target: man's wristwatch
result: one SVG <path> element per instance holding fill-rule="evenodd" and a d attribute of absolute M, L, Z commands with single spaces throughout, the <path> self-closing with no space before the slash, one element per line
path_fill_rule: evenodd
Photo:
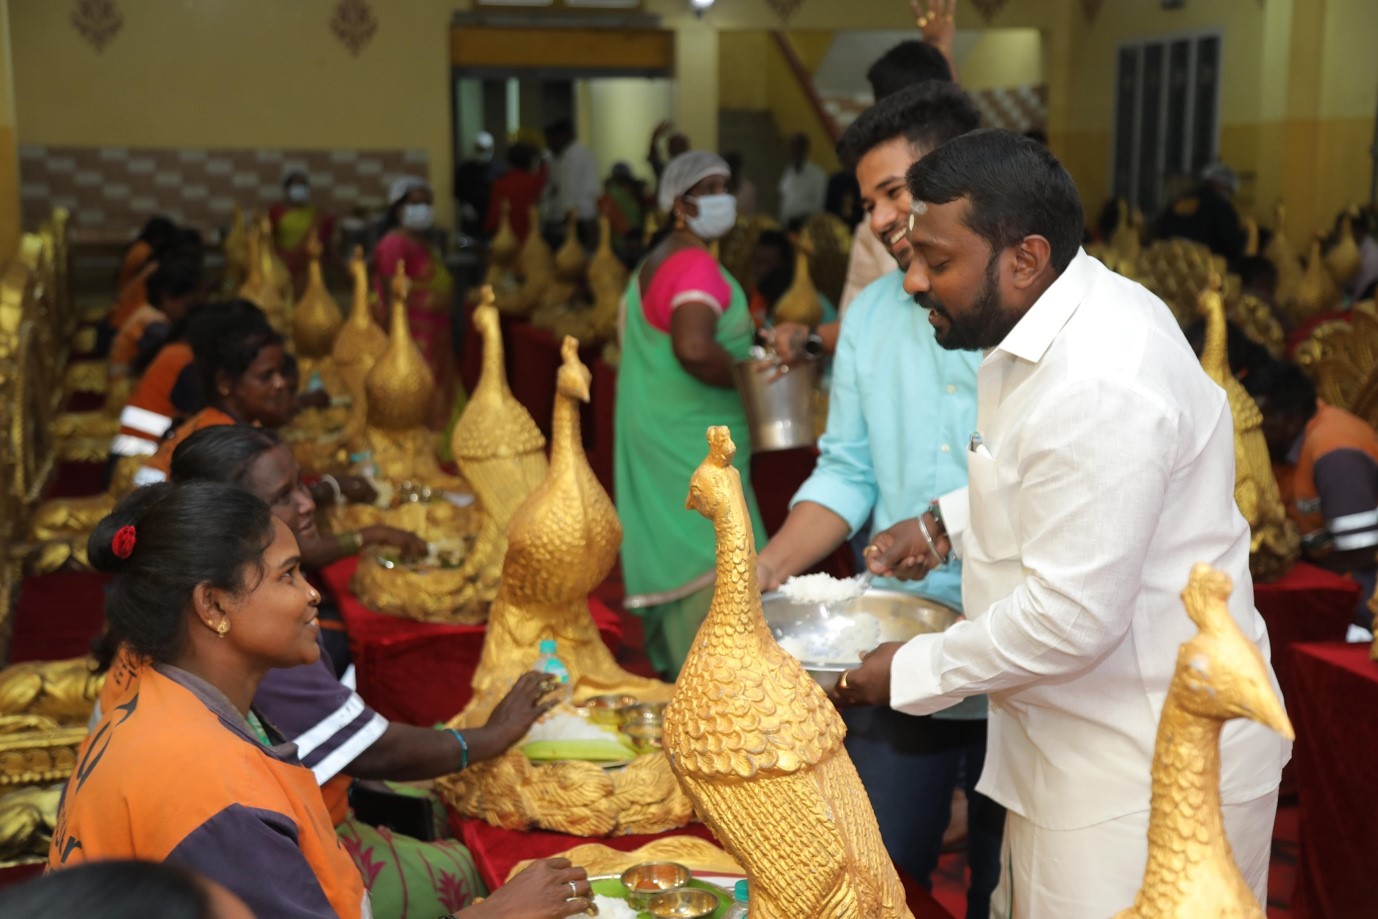
<path fill-rule="evenodd" d="M 824 344 L 821 336 L 816 328 L 810 329 L 803 347 L 804 354 L 808 360 L 815 361 L 820 359 L 824 354 Z"/>

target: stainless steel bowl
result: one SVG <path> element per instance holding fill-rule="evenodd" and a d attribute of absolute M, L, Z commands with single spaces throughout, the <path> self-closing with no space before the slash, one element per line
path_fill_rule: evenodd
<path fill-rule="evenodd" d="M 699 919 L 712 915 L 720 905 L 720 898 L 711 891 L 694 887 L 685 887 L 658 894 L 651 898 L 646 910 L 659 919 Z"/>
<path fill-rule="evenodd" d="M 899 591 L 872 589 L 856 599 L 834 604 L 795 604 L 781 593 L 773 592 L 762 597 L 765 619 L 777 640 L 794 638 L 814 645 L 831 647 L 841 644 L 845 647 L 847 625 L 837 620 L 853 620 L 861 613 L 870 616 L 879 622 L 879 641 L 906 641 L 917 635 L 944 631 L 961 617 L 958 611 L 942 603 Z M 842 651 L 828 655 L 808 655 L 800 661 L 825 691 L 831 691 L 843 672 L 858 665 L 858 655 Z"/>
<path fill-rule="evenodd" d="M 628 891 L 627 899 L 630 905 L 643 911 L 653 897 L 665 891 L 678 890 L 688 884 L 692 877 L 690 870 L 681 864 L 670 862 L 652 862 L 635 865 L 623 872 L 620 879 Z"/>

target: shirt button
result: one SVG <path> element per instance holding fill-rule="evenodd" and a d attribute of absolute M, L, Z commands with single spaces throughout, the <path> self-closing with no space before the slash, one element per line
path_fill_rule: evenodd
<path fill-rule="evenodd" d="M 946 392 L 949 394 L 953 394 L 957 391 L 955 385 L 949 384 L 946 388 Z"/>
<path fill-rule="evenodd" d="M 947 444 L 942 444 L 940 448 L 941 452 L 946 453 L 950 452 L 950 446 Z"/>

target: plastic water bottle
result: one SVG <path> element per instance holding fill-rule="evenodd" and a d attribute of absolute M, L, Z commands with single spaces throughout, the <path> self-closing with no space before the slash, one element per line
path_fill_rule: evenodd
<path fill-rule="evenodd" d="M 354 473 L 372 482 L 377 480 L 379 476 L 379 470 L 370 450 L 365 450 L 351 455 L 350 460 L 353 466 Z"/>
<path fill-rule="evenodd" d="M 748 915 L 748 882 L 745 878 L 736 882 L 733 897 L 734 902 L 722 915 L 722 919 L 745 919 Z"/>
<path fill-rule="evenodd" d="M 560 685 L 559 692 L 564 697 L 569 697 L 571 688 L 569 671 L 557 655 L 557 642 L 553 639 L 544 639 L 539 642 L 538 649 L 540 656 L 537 661 L 534 669 L 555 678 Z"/>

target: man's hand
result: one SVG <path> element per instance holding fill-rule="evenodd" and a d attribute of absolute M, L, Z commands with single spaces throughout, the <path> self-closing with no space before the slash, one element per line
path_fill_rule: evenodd
<path fill-rule="evenodd" d="M 875 535 L 870 544 L 876 551 L 867 553 L 868 567 L 875 575 L 903 580 L 920 580 L 943 563 L 929 548 L 920 530 L 918 518 L 908 518 Z M 938 551 L 945 559 L 950 552 L 950 543 L 945 534 L 933 519 L 925 512 L 923 520 L 934 540 Z"/>
<path fill-rule="evenodd" d="M 858 705 L 872 705 L 889 706 L 890 700 L 891 665 L 896 652 L 902 647 L 903 642 L 886 642 L 871 651 L 863 653 L 860 667 L 844 672 L 832 694 L 835 703 L 841 706 Z"/>
<path fill-rule="evenodd" d="M 775 326 L 773 332 L 773 347 L 781 362 L 787 365 L 799 364 L 809 359 L 805 349 L 810 331 L 809 327 L 796 322 L 784 322 Z"/>

